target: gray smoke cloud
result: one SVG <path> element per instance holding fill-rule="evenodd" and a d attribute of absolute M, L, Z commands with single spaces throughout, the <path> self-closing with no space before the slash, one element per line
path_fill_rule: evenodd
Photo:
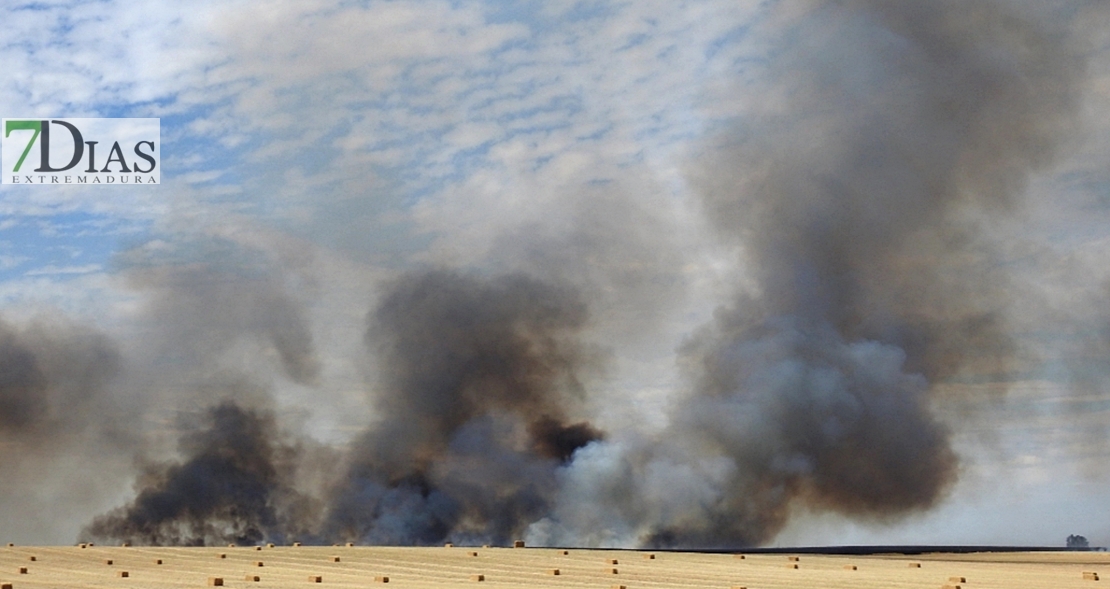
<path fill-rule="evenodd" d="M 119 426 L 124 418 L 106 390 L 120 370 L 120 356 L 117 348 L 109 338 L 86 327 L 40 318 L 21 328 L 0 320 L 0 438 L 19 445 L 24 452 L 30 452 L 60 435 L 96 425 L 98 432 L 110 437 L 113 433 L 108 431 L 112 426 Z M 4 453 L 3 460 L 17 459 L 22 452 Z M 111 417 L 118 414 L 119 424 Z M 122 426 L 114 434 L 123 434 Z"/>
<path fill-rule="evenodd" d="M 555 497 L 554 470 L 571 459 L 574 450 L 603 435 L 586 422 L 571 423 L 572 412 L 584 395 L 579 373 L 590 366 L 589 352 L 576 336 L 588 321 L 586 308 L 573 290 L 519 275 L 483 278 L 442 269 L 403 277 L 390 288 L 370 318 L 367 341 L 376 352 L 382 377 L 374 401 L 379 421 L 356 443 L 348 480 L 338 491 L 327 524 L 328 535 L 376 543 L 431 544 L 449 539 L 503 543 L 515 537 L 530 522 L 543 515 Z"/>
<path fill-rule="evenodd" d="M 794 4 L 801 14 L 779 30 L 764 95 L 775 104 L 742 122 L 698 174 L 706 212 L 722 239 L 740 248 L 741 266 L 755 284 L 688 340 L 679 355 L 693 387 L 674 407 L 670 424 L 659 440 L 632 439 L 587 457 L 588 470 L 567 473 L 568 505 L 601 496 L 603 506 L 576 517 L 569 506 L 531 530 L 539 538 L 559 539 L 589 533 L 582 522 L 595 517 L 651 546 L 724 547 L 758 545 L 772 540 L 797 504 L 880 521 L 935 506 L 956 479 L 958 464 L 948 431 L 931 412 L 930 384 L 946 379 L 1007 377 L 1017 350 L 1004 319 L 1009 301 L 1006 277 L 988 239 L 979 238 L 978 226 L 1012 211 L 1031 173 L 1051 163 L 1057 145 L 1074 124 L 1084 66 L 1061 28 L 1014 5 L 996 2 L 848 1 Z M 599 471 L 631 480 L 623 484 L 598 484 L 588 478 Z"/>
<path fill-rule="evenodd" d="M 102 332 L 56 317 L 41 317 L 20 324 L 0 318 L 0 474 L 0 527 L 14 534 L 31 534 L 37 529 L 58 530 L 63 524 L 51 518 L 26 518 L 27 513 L 45 513 L 58 504 L 52 513 L 60 518 L 69 517 L 82 518 L 104 498 L 100 477 L 126 474 L 131 453 L 140 438 L 131 427 L 139 413 L 115 387 L 123 368 L 119 347 Z M 44 484 L 43 473 L 50 473 L 49 484 Z"/>

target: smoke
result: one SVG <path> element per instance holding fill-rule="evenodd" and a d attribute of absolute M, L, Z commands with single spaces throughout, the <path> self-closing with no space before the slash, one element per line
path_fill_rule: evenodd
<path fill-rule="evenodd" d="M 866 520 L 889 521 L 933 507 L 950 491 L 960 467 L 948 428 L 934 415 L 934 388 L 942 383 L 1007 381 L 1020 366 L 1022 350 L 1007 320 L 1014 293 L 998 245 L 987 230 L 995 219 L 1014 215 L 1031 173 L 1048 168 L 1075 119 L 1084 64 L 1057 20 L 1018 5 L 986 0 L 845 0 L 775 5 L 763 23 L 774 42 L 759 95 L 767 99 L 709 148 L 690 174 L 708 223 L 732 258 L 739 289 L 676 352 L 685 386 L 675 395 L 662 430 L 601 431 L 587 392 L 608 354 L 589 344 L 598 308 L 667 311 L 682 288 L 666 280 L 683 264 L 665 237 L 652 242 L 666 225 L 657 215 L 638 215 L 652 229 L 608 231 L 601 225 L 625 199 L 575 206 L 570 228 L 508 232 L 498 247 L 520 242 L 520 252 L 505 254 L 510 267 L 530 266 L 530 272 L 494 275 L 441 269 L 406 273 L 387 285 L 367 319 L 364 341 L 375 369 L 370 394 L 374 420 L 355 438 L 319 489 L 304 491 L 302 442 L 288 442 L 272 416 L 229 402 L 210 408 L 203 424 L 188 426 L 178 448 L 181 460 L 146 466 L 132 502 L 92 521 L 86 536 L 155 544 L 249 543 L 295 537 L 305 540 L 425 546 L 446 541 L 501 544 L 525 535 L 531 543 L 737 548 L 770 542 L 798 508 L 830 511 Z M 150 313 L 161 325 L 155 348 L 194 386 L 254 355 L 273 356 L 288 379 L 302 387 L 319 387 L 322 375 L 306 313 L 279 264 L 205 264 L 155 266 L 132 273 L 133 283 L 152 293 Z M 40 421 L 49 372 L 40 373 L 23 348 L 0 338 L 0 358 L 13 357 L 0 425 L 17 432 Z M 643 323 L 616 340 L 658 328 L 664 319 L 646 312 Z"/>
<path fill-rule="evenodd" d="M 274 418 L 268 414 L 243 408 L 232 402 L 224 402 L 205 411 L 202 424 L 192 424 L 180 439 L 179 450 L 184 457 L 183 461 L 148 466 L 139 478 L 137 495 L 132 502 L 97 518 L 84 530 L 83 537 L 100 540 L 108 539 L 146 545 L 178 545 L 197 546 L 230 543 L 251 544 L 266 540 L 283 541 L 288 530 L 295 529 L 295 523 L 287 520 L 288 506 L 298 504 L 298 494 L 288 484 L 298 457 L 297 448 L 278 443 Z"/>
<path fill-rule="evenodd" d="M 636 438 L 588 456 L 589 468 L 567 472 L 565 505 L 531 531 L 537 538 L 556 543 L 587 534 L 599 519 L 618 534 L 651 546 L 722 547 L 757 545 L 771 541 L 798 505 L 883 521 L 934 506 L 957 479 L 958 463 L 947 428 L 931 413 L 930 385 L 948 379 L 1005 379 L 1018 351 L 1005 321 L 1010 291 L 1001 261 L 979 227 L 1014 210 L 1031 172 L 1047 167 L 1062 136 L 1073 128 L 1083 68 L 1062 30 L 1011 5 L 997 2 L 812 2 L 785 22 L 772 18 L 783 41 L 773 48 L 769 84 L 760 94 L 772 104 L 741 122 L 696 174 L 708 217 L 722 239 L 740 251 L 739 265 L 752 284 L 687 341 L 679 355 L 692 387 L 673 409 L 670 424 L 659 440 Z M 589 478 L 599 471 L 633 480 L 626 484 L 599 484 Z M 572 506 L 599 497 L 604 506 L 576 514 Z"/>
<path fill-rule="evenodd" d="M 555 494 L 554 473 L 578 449 L 603 435 L 587 423 L 569 423 L 570 414 L 584 396 L 579 372 L 590 367 L 590 351 L 575 336 L 587 323 L 587 310 L 573 290 L 519 275 L 484 278 L 442 270 L 404 276 L 389 289 L 372 315 L 366 341 L 376 350 L 382 375 L 375 400 L 378 422 L 357 442 L 348 481 L 340 490 L 329 518 L 328 533 L 375 543 L 426 544 L 453 538 L 505 543 L 547 510 Z"/>
<path fill-rule="evenodd" d="M 68 428 L 80 428 L 95 421 L 106 412 L 96 410 L 107 402 L 102 391 L 118 373 L 120 361 L 118 351 L 107 337 L 86 328 L 41 319 L 21 329 L 0 320 L 0 436 L 18 438 L 27 443 L 36 443 Z"/>

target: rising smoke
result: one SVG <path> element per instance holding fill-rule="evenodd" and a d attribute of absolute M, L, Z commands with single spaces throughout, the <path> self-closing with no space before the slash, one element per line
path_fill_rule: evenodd
<path fill-rule="evenodd" d="M 573 290 L 518 275 L 484 279 L 446 271 L 433 271 L 404 277 L 391 288 L 371 317 L 366 341 L 378 354 L 382 379 L 375 399 L 378 421 L 356 444 L 349 480 L 341 488 L 328 521 L 329 535 L 378 543 L 429 544 L 449 539 L 504 543 L 518 534 L 529 522 L 542 516 L 554 499 L 556 469 L 568 461 L 576 449 L 603 436 L 586 422 L 570 423 L 570 417 L 583 398 L 581 372 L 591 365 L 587 348 L 576 338 L 587 322 L 586 308 Z"/>
<path fill-rule="evenodd" d="M 590 534 L 587 521 L 607 517 L 609 526 L 648 545 L 698 547 L 757 545 L 772 540 L 798 503 L 859 517 L 885 519 L 934 506 L 955 480 L 958 463 L 946 429 L 930 412 L 930 383 L 944 378 L 1004 376 L 1015 350 L 1004 322 L 1008 289 L 988 241 L 978 238 L 978 225 L 1011 211 L 1030 173 L 1050 163 L 1058 140 L 1069 129 L 1077 107 L 1081 65 L 1062 33 L 1011 6 L 995 2 L 848 2 L 813 3 L 788 27 L 770 65 L 772 106 L 742 122 L 699 176 L 706 210 L 721 238 L 740 247 L 741 265 L 756 283 L 690 338 L 679 354 L 693 384 L 688 396 L 676 405 L 662 446 L 640 440 L 591 455 L 587 474 L 568 473 L 566 505 L 601 499 L 606 506 L 577 517 L 570 506 L 532 530 L 541 539 L 558 542 Z M 601 484 L 585 479 L 598 469 L 632 479 L 631 483 Z"/>
<path fill-rule="evenodd" d="M 183 462 L 149 465 L 139 479 L 137 496 L 130 504 L 96 518 L 82 534 L 93 539 L 111 538 L 139 545 L 179 545 L 190 546 L 221 545 L 227 543 L 252 544 L 268 539 L 283 540 L 287 530 L 296 530 L 295 522 L 283 521 L 282 515 L 296 511 L 282 508 L 298 501 L 297 493 L 287 485 L 298 456 L 295 448 L 278 443 L 273 416 L 243 408 L 232 402 L 225 402 L 206 410 L 203 421 L 189 426 L 179 443 Z"/>
<path fill-rule="evenodd" d="M 749 283 L 684 343 L 677 355 L 688 386 L 678 394 L 662 432 L 602 432 L 585 416 L 588 378 L 605 356 L 586 343 L 591 321 L 584 295 L 557 279 L 517 274 L 490 276 L 446 270 L 407 273 L 388 286 L 368 318 L 365 340 L 379 375 L 372 385 L 373 423 L 354 441 L 315 509 L 292 509 L 309 501 L 296 491 L 295 447 L 281 442 L 271 419 L 228 403 L 210 410 L 209 421 L 182 437 L 181 461 L 146 468 L 135 501 L 92 522 L 88 536 L 146 543 L 255 542 L 288 538 L 409 545 L 455 542 L 502 543 L 523 535 L 540 544 L 628 544 L 687 547 L 744 547 L 770 542 L 798 506 L 884 521 L 933 507 L 950 489 L 960 468 L 947 429 L 933 414 L 933 386 L 956 379 L 1005 379 L 1019 350 L 1006 320 L 1011 290 L 998 252 L 982 228 L 1014 211 L 1030 174 L 1049 165 L 1076 112 L 1083 66 L 1063 29 L 1019 5 L 985 0 L 793 2 L 765 19 L 775 34 L 763 93 L 773 103 L 751 113 L 713 147 L 692 173 L 707 219 Z M 199 324 L 229 341 L 242 331 L 269 342 L 290 380 L 310 387 L 319 376 L 305 319 L 273 280 L 239 300 L 233 287 L 150 275 L 144 280 L 164 292 L 165 314 L 172 318 L 185 300 L 184 328 L 215 298 L 234 320 Z M 37 411 L 32 403 L 8 418 L 17 421 Z M 33 373 L 20 386 L 39 387 Z"/>

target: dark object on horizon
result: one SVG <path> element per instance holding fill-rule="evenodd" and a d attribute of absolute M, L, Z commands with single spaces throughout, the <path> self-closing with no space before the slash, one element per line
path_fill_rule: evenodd
<path fill-rule="evenodd" d="M 1078 535 L 1069 535 L 1066 540 L 1066 546 L 1070 549 L 1080 549 L 1084 550 L 1089 549 L 1089 542 L 1084 536 Z"/>

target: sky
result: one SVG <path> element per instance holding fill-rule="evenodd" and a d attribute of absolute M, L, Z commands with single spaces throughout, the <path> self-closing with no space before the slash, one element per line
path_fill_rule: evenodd
<path fill-rule="evenodd" d="M 265 409 L 310 452 L 341 451 L 387 412 L 374 402 L 390 384 L 389 355 L 376 355 L 375 320 L 409 276 L 436 269 L 485 279 L 518 274 L 574 289 L 589 319 L 571 326 L 580 341 L 579 396 L 565 417 L 587 419 L 635 457 L 653 436 L 682 438 L 672 456 L 643 464 L 746 461 L 690 436 L 720 395 L 711 365 L 733 358 L 742 368 L 774 353 L 737 334 L 751 317 L 802 317 L 801 337 L 820 338 L 827 323 L 851 360 L 871 353 L 899 366 L 889 385 L 922 406 L 878 418 L 879 435 L 915 427 L 944 439 L 956 458 L 924 499 L 858 505 L 820 479 L 780 506 L 785 515 L 749 539 L 768 545 L 925 544 L 1061 545 L 1070 533 L 1110 546 L 1110 368 L 1110 29 L 1100 2 L 938 2 L 918 15 L 909 3 L 782 1 L 360 1 L 46 1 L 2 4 L 0 111 L 5 118 L 125 117 L 161 119 L 160 186 L 0 186 L 0 349 L 30 349 L 48 384 L 20 384 L 27 358 L 0 362 L 0 476 L 0 535 L 20 544 L 72 543 L 96 516 L 129 503 L 155 464 L 180 456 L 182 424 L 224 398 Z M 560 501 L 592 501 L 586 470 L 614 460 L 599 442 L 558 472 L 568 490 L 527 534 L 539 540 L 634 546 L 644 531 L 623 521 L 608 533 L 583 533 Z M 648 528 L 684 519 L 679 494 L 710 502 L 692 488 L 643 507 Z M 43 391 L 30 427 L 18 421 L 20 386 Z M 827 219 L 840 239 L 810 240 Z M 674 483 L 645 474 L 639 488 Z M 707 475 L 715 487 L 747 484 Z M 923 324 L 920 341 L 898 330 Z M 859 284 L 825 288 L 844 274 Z"/>

